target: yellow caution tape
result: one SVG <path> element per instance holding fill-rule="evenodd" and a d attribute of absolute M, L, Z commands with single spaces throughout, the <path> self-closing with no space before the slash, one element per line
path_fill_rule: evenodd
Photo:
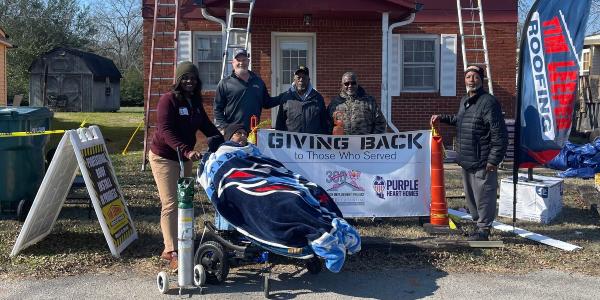
<path fill-rule="evenodd" d="M 455 223 L 452 219 L 453 218 L 449 218 L 449 228 L 455 230 L 457 229 L 457 227 Z"/>
<path fill-rule="evenodd" d="M 130 144 L 138 131 L 143 124 L 144 122 L 144 120 L 142 120 L 131 136 L 127 144 L 122 152 L 122 155 L 125 155 Z"/>
<path fill-rule="evenodd" d="M 48 130 L 44 131 L 34 131 L 28 132 L 30 131 L 22 132 L 7 132 L 9 133 L 4 132 L 0 132 L 0 138 L 5 137 L 19 137 L 34 136 L 43 135 L 56 134 L 60 134 L 65 132 L 65 130 Z"/>

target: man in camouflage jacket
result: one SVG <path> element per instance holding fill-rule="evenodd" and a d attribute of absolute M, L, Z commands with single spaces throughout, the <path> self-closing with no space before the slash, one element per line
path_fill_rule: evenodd
<path fill-rule="evenodd" d="M 357 135 L 385 133 L 387 124 L 378 104 L 376 103 L 375 98 L 367 94 L 362 87 L 358 85 L 356 73 L 348 72 L 342 76 L 342 87 L 339 95 L 332 99 L 327 109 L 330 125 L 330 134 L 333 128 L 334 123 L 333 119 L 336 112 L 340 112 L 345 135 Z"/>

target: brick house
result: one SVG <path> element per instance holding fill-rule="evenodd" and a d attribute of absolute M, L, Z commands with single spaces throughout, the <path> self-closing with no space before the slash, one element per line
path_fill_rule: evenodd
<path fill-rule="evenodd" d="M 6 79 L 7 54 L 6 53 L 8 48 L 12 48 L 14 46 L 7 40 L 7 36 L 4 31 L 0 27 L 0 106 L 7 106 L 7 77 Z"/>
<path fill-rule="evenodd" d="M 431 113 L 456 113 L 459 99 L 465 94 L 456 1 L 422 0 L 423 6 L 408 0 L 325 0 L 321 1 L 307 0 L 286 1 L 272 0 L 257 0 L 252 17 L 250 45 L 251 69 L 262 77 L 273 96 L 289 87 L 294 67 L 304 63 L 310 68 L 312 85 L 320 91 L 328 103 L 339 91 L 342 74 L 347 71 L 356 71 L 360 85 L 381 102 L 384 113 L 400 131 L 428 128 Z M 516 93 L 515 72 L 517 18 L 517 0 L 502 1 L 482 0 L 495 95 L 499 98 L 508 118 L 513 116 Z M 178 60 L 190 60 L 199 66 L 205 92 L 205 108 L 212 115 L 212 101 L 221 70 L 222 26 L 217 22 L 206 19 L 196 1 L 188 0 L 181 4 Z M 146 90 L 149 69 L 154 1 L 144 0 L 144 53 Z M 206 13 L 225 21 L 230 1 L 216 0 L 205 0 Z M 171 81 L 153 85 L 153 90 L 168 91 Z M 450 137 L 455 133 L 449 128 L 443 128 L 444 134 Z M 471 33 L 480 29 L 465 25 L 467 32 Z M 151 97 L 150 107 L 155 107 L 158 97 Z M 173 53 L 164 53 L 164 57 L 172 59 Z M 269 118 L 269 112 L 265 111 L 261 118 Z M 173 69 L 164 69 L 171 75 Z"/>

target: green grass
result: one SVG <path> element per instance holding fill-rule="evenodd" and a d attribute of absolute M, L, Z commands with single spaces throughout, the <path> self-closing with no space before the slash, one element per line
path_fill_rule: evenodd
<path fill-rule="evenodd" d="M 28 248 L 15 258 L 7 257 L 23 225 L 5 214 L 0 217 L 0 278 L 8 277 L 33 276 L 42 278 L 121 270 L 132 270 L 146 274 L 151 278 L 165 266 L 158 257 L 163 248 L 159 222 L 160 206 L 155 184 L 150 171 L 141 172 L 143 132 L 138 132 L 130 152 L 126 155 L 120 154 L 131 134 L 142 119 L 144 114 L 138 109 L 131 111 L 125 108 L 126 112 L 108 113 L 56 113 L 53 122 L 53 129 L 75 129 L 85 119 L 90 123 L 99 125 L 106 139 L 117 176 L 140 237 L 123 252 L 120 260 L 111 256 L 97 219 L 87 217 L 88 205 L 67 203 L 63 208 L 51 234 L 37 244 Z M 562 211 L 552 223 L 546 225 L 519 221 L 516 226 L 584 247 L 581 251 L 567 252 L 505 233 L 496 231 L 492 238 L 504 241 L 505 247 L 501 249 L 483 249 L 435 247 L 390 249 L 363 249 L 358 255 L 350 256 L 344 268 L 348 270 L 383 270 L 395 267 L 419 267 L 430 266 L 444 271 L 520 273 L 548 268 L 594 275 L 600 275 L 600 270 L 597 266 L 600 256 L 600 229 L 598 217 L 592 213 L 579 194 L 578 188 L 593 185 L 591 180 L 567 179 L 565 185 Z M 415 218 L 391 218 L 380 223 L 364 219 L 356 220 L 356 226 L 363 237 L 382 237 L 415 244 L 437 241 L 426 233 Z M 449 197 L 448 206 L 455 209 L 464 206 L 464 199 L 457 198 L 462 192 L 459 168 L 450 166 L 445 172 L 446 192 Z M 203 220 L 212 220 L 213 210 L 203 192 L 199 192 L 196 201 L 197 227 L 198 233 Z M 437 239 L 462 239 L 461 236 L 442 236 Z M 504 170 L 499 173 L 501 178 L 508 176 L 511 172 Z M 553 174 L 547 170 L 539 170 L 535 173 Z M 502 218 L 498 221 L 510 223 L 509 219 Z M 294 262 L 282 261 L 283 266 Z"/>
<path fill-rule="evenodd" d="M 121 153 L 132 135 L 144 117 L 143 108 L 135 107 L 130 108 L 121 108 L 120 112 L 112 113 L 69 113 L 59 112 L 55 113 L 51 125 L 52 130 L 62 129 L 66 130 L 79 128 L 81 124 L 85 122 L 85 126 L 98 125 L 100 128 L 106 143 L 109 153 Z M 143 124 L 134 137 L 129 146 L 128 151 L 138 151 L 143 150 L 143 137 L 144 131 Z M 45 149 L 50 149 L 57 146 L 62 135 L 53 135 Z"/>

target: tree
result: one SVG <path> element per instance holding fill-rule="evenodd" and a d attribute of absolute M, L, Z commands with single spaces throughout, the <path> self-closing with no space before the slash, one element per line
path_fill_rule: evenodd
<path fill-rule="evenodd" d="M 0 5 L 0 27 L 4 28 L 11 40 L 18 47 L 7 52 L 7 64 L 8 94 L 10 99 L 16 94 L 28 95 L 29 81 L 28 69 L 32 62 L 42 54 L 56 47 L 61 46 L 86 49 L 95 33 L 95 28 L 89 16 L 88 8 L 80 7 L 76 0 L 1 0 Z"/>
<path fill-rule="evenodd" d="M 142 36 L 143 32 L 141 12 L 141 1 L 137 0 L 106 0 L 96 2 L 92 7 L 92 13 L 98 28 L 95 38 L 96 42 L 94 46 L 97 53 L 113 60 L 123 75 L 121 83 L 121 99 L 122 105 L 143 105 L 143 81 L 142 70 L 143 66 L 142 45 Z"/>
<path fill-rule="evenodd" d="M 592 0 L 588 19 L 586 27 L 586 35 L 594 34 L 600 32 L 600 0 Z M 531 7 L 535 1 L 533 0 L 518 0 L 518 14 L 519 20 L 517 29 L 517 33 L 518 41 L 520 41 L 520 37 L 523 27 L 526 18 Z"/>
<path fill-rule="evenodd" d="M 106 0 L 96 2 L 92 7 L 92 12 L 94 20 L 98 28 L 95 38 L 96 42 L 95 46 L 98 53 L 109 58 L 113 59 L 118 68 L 123 72 L 133 67 L 141 72 L 142 58 L 142 30 L 141 1 L 137 0 Z"/>

